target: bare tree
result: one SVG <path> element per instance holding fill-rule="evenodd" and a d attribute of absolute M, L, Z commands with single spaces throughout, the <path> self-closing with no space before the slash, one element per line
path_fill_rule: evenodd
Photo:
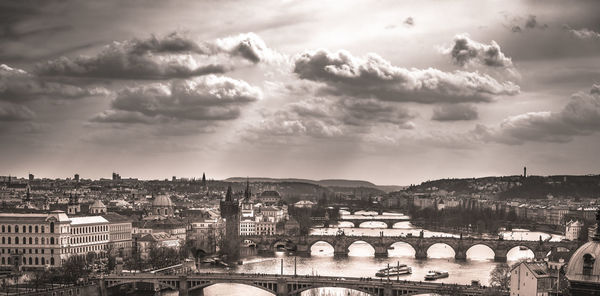
<path fill-rule="evenodd" d="M 490 285 L 499 288 L 503 290 L 508 290 L 510 287 L 510 275 L 511 267 L 505 263 L 500 263 L 494 268 L 490 274 Z"/>

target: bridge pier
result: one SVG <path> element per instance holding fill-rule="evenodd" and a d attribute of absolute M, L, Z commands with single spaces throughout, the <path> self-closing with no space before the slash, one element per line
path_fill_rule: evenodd
<path fill-rule="evenodd" d="M 508 250 L 506 249 L 497 249 L 495 250 L 494 251 L 495 255 L 494 256 L 494 261 L 499 262 L 506 262 L 507 260 L 507 256 Z"/>
<path fill-rule="evenodd" d="M 539 260 L 543 260 L 547 255 L 549 251 L 543 250 L 538 250 L 534 251 L 534 259 Z"/>
<path fill-rule="evenodd" d="M 423 248 L 417 248 L 415 254 L 415 258 L 418 259 L 427 259 L 427 250 Z"/>
<path fill-rule="evenodd" d="M 467 259 L 466 252 L 462 249 L 457 249 L 455 252 L 455 260 L 458 260 L 463 261 Z"/>
<path fill-rule="evenodd" d="M 374 254 L 376 258 L 387 258 L 388 256 L 388 251 L 386 246 L 384 245 L 374 245 L 375 253 L 376 254 Z"/>
<path fill-rule="evenodd" d="M 184 275 L 179 277 L 179 296 L 188 296 L 189 294 L 189 289 L 187 280 L 187 276 Z"/>
<path fill-rule="evenodd" d="M 297 244 L 295 254 L 299 256 L 308 257 L 311 255 L 311 251 L 308 244 Z"/>
<path fill-rule="evenodd" d="M 386 225 L 387 223 L 387 228 L 389 229 L 393 229 L 393 227 L 395 223 L 396 222 L 387 222 Z"/>
<path fill-rule="evenodd" d="M 277 290 L 276 295 L 279 296 L 288 296 L 289 293 L 288 290 L 287 282 L 285 278 L 278 278 L 277 281 Z"/>
<path fill-rule="evenodd" d="M 100 296 L 108 296 L 108 294 L 106 286 L 106 281 L 102 278 L 101 277 L 98 281 L 98 285 L 99 293 Z"/>

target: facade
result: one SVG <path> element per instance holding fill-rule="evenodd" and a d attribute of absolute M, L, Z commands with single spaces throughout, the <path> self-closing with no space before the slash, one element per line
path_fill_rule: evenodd
<path fill-rule="evenodd" d="M 76 217 L 69 218 L 63 211 L 53 211 L 48 213 L 0 213 L 0 266 L 5 269 L 22 268 L 30 269 L 34 268 L 57 267 L 61 266 L 68 257 L 74 255 L 84 255 L 90 252 L 100 253 L 106 251 L 109 237 L 108 221 L 100 216 Z"/>
<path fill-rule="evenodd" d="M 253 217 L 248 217 L 250 218 L 243 218 L 240 222 L 240 235 L 243 236 L 256 235 L 256 223 Z"/>
<path fill-rule="evenodd" d="M 570 221 L 566 223 L 565 231 L 565 235 L 566 239 L 574 241 L 574 240 L 578 240 L 584 225 L 583 223 L 577 220 L 575 221 Z"/>
<path fill-rule="evenodd" d="M 153 248 L 159 248 L 163 247 L 170 248 L 179 249 L 181 245 L 179 239 L 168 234 L 163 232 L 156 232 L 158 233 L 145 234 L 137 240 L 137 245 L 139 254 L 142 259 L 147 260 L 149 257 L 150 250 Z"/>
<path fill-rule="evenodd" d="M 132 238 L 132 224 L 130 220 L 126 217 L 115 213 L 109 213 L 102 216 L 108 221 L 109 233 L 109 238 L 108 249 L 111 255 L 123 257 L 127 257 L 131 255 L 133 243 Z"/>
<path fill-rule="evenodd" d="M 268 236 L 275 235 L 276 231 L 276 222 L 272 221 L 268 219 L 258 220 L 255 223 L 255 231 L 256 235 L 264 235 Z"/>
<path fill-rule="evenodd" d="M 556 273 L 554 273 L 550 270 L 545 262 L 521 262 L 511 269 L 510 288 L 510 296 L 542 296 L 555 295 L 550 293 L 556 291 Z"/>

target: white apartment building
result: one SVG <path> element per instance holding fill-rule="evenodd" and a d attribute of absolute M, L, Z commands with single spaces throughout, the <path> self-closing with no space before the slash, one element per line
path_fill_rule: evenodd
<path fill-rule="evenodd" d="M 8 269 L 13 268 L 39 268 L 60 266 L 71 254 L 84 255 L 90 252 L 102 252 L 106 250 L 109 239 L 108 221 L 100 216 L 78 217 L 69 218 L 63 211 L 53 211 L 49 213 L 0 213 L 0 268 Z"/>

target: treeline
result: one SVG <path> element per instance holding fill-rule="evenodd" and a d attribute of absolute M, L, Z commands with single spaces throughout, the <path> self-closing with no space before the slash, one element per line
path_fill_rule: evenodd
<path fill-rule="evenodd" d="M 333 221 L 337 221 L 339 218 L 339 208 L 330 208 L 318 206 L 311 208 L 301 208 L 290 206 L 288 209 L 288 214 L 298 222 L 300 226 L 300 234 L 303 235 L 309 234 L 310 230 L 313 224 L 313 217 L 322 218 L 326 217 L 330 218 L 325 222 Z"/>
<path fill-rule="evenodd" d="M 436 227 L 451 228 L 457 231 L 470 231 L 480 233 L 496 233 L 499 227 L 513 223 L 518 224 L 528 222 L 520 219 L 513 210 L 507 213 L 503 210 L 498 210 L 474 208 L 452 208 L 439 210 L 432 208 L 418 209 L 412 206 L 409 210 L 409 214 L 414 222 L 421 225 L 435 228 Z"/>

